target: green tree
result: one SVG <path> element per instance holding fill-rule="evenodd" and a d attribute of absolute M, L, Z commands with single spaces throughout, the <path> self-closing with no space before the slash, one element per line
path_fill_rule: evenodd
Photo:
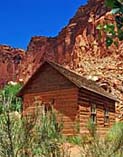
<path fill-rule="evenodd" d="M 123 0 L 105 0 L 105 3 L 106 7 L 110 8 L 111 10 L 112 15 L 113 15 L 115 20 L 114 21 L 114 22 L 108 22 L 108 24 L 102 25 L 98 25 L 97 29 L 102 31 L 103 30 L 106 34 L 106 45 L 107 47 L 113 45 L 111 44 L 116 44 L 114 45 L 118 46 L 117 38 L 120 42 L 121 41 L 123 40 Z M 116 25 L 114 24 L 115 21 Z"/>

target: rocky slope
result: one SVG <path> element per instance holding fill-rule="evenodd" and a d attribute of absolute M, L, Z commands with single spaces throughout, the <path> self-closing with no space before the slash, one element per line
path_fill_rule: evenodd
<path fill-rule="evenodd" d="M 21 62 L 23 61 L 24 57 L 24 50 L 20 49 L 13 48 L 9 46 L 5 45 L 0 45 L 0 88 L 1 88 L 9 81 L 13 81 L 17 80 L 18 77 L 19 79 L 20 72 L 19 74 Z"/>
<path fill-rule="evenodd" d="M 111 15 L 109 10 L 105 8 L 104 0 L 89 0 L 88 4 L 79 8 L 75 15 L 70 21 L 67 26 L 63 28 L 61 32 L 57 36 L 52 38 L 40 36 L 36 36 L 32 38 L 29 44 L 24 58 L 20 67 L 19 63 L 19 71 L 20 75 L 16 75 L 21 79 L 22 78 L 26 82 L 31 75 L 42 62 L 42 61 L 46 59 L 50 59 L 55 61 L 66 66 L 66 67 L 71 69 L 84 76 L 95 81 L 106 90 L 112 93 L 118 97 L 119 103 L 117 103 L 117 109 L 118 113 L 117 118 L 119 119 L 123 119 L 123 44 L 119 43 L 118 49 L 114 44 L 110 48 L 106 48 L 105 41 L 105 35 L 103 32 L 100 39 L 99 33 L 96 28 L 99 23 L 112 22 L 113 18 Z"/>

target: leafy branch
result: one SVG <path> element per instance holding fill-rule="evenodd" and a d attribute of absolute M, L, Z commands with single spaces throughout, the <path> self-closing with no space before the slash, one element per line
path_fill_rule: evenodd
<path fill-rule="evenodd" d="M 118 41 L 122 41 L 123 39 L 123 0 L 105 0 L 105 3 L 106 7 L 110 8 L 111 10 L 112 15 L 114 16 L 114 20 L 107 20 L 111 22 L 109 22 L 103 25 L 101 24 L 97 26 L 97 28 L 99 31 L 103 31 L 106 35 L 106 46 L 108 47 L 112 45 L 113 44 L 117 46 L 118 48 Z M 114 23 L 115 21 L 115 25 Z"/>

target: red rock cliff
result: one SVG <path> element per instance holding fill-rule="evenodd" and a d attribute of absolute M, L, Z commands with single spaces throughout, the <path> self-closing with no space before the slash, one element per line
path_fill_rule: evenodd
<path fill-rule="evenodd" d="M 17 79 L 18 76 L 19 78 L 19 66 L 20 66 L 22 61 L 24 57 L 24 50 L 12 48 L 12 47 L 4 45 L 0 45 L 0 88 L 4 86 L 8 81 L 16 81 Z"/>

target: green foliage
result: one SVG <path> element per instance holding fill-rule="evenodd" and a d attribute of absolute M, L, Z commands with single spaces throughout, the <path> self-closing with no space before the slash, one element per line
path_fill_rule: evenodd
<path fill-rule="evenodd" d="M 118 37 L 121 42 L 123 39 L 123 31 L 122 30 L 118 30 Z"/>
<path fill-rule="evenodd" d="M 116 123 L 109 131 L 107 135 L 104 137 L 100 137 L 100 136 L 96 134 L 95 136 L 91 136 L 90 140 L 89 141 L 87 137 L 86 140 L 82 140 L 85 142 L 82 142 L 81 146 L 80 150 L 81 148 L 81 156 L 84 157 L 123 157 L 123 122 L 119 122 L 121 123 Z M 93 130 L 93 127 L 90 128 Z"/>
<path fill-rule="evenodd" d="M 62 152 L 60 148 L 60 146 L 62 143 L 62 137 L 61 133 L 62 125 L 57 123 L 55 114 L 53 110 L 46 113 L 46 115 L 44 111 L 42 114 L 37 112 L 36 110 L 35 116 L 21 117 L 21 115 L 19 112 L 15 111 L 12 110 L 11 107 L 7 107 L 7 109 L 4 108 L 0 115 L 0 157 L 30 157 L 28 156 L 35 157 L 58 157 L 62 156 L 63 157 Z M 7 100 L 2 102 L 3 106 L 7 104 L 8 106 L 12 106 L 13 100 L 11 99 L 6 99 L 6 97 L 2 100 Z"/>
<path fill-rule="evenodd" d="M 106 46 L 108 47 L 112 45 L 113 41 L 113 39 L 109 37 L 107 37 L 106 40 Z"/>
<path fill-rule="evenodd" d="M 81 145 L 82 141 L 82 137 L 80 136 L 70 136 L 68 137 L 67 137 L 66 141 L 72 144 L 77 145 Z"/>
<path fill-rule="evenodd" d="M 112 9 L 112 12 L 113 14 L 120 13 L 122 14 L 123 12 L 123 1 L 121 0 L 106 0 L 105 2 L 106 6 Z"/>
<path fill-rule="evenodd" d="M 15 85 L 11 84 L 6 85 L 2 91 L 3 92 L 4 92 L 6 97 L 12 96 L 16 96 L 16 95 L 19 91 L 21 87 L 22 86 L 18 83 L 14 84 Z"/>
<path fill-rule="evenodd" d="M 108 24 L 106 21 L 106 24 L 102 25 L 98 25 L 97 28 L 100 32 L 101 31 L 105 32 L 106 36 L 106 46 L 108 47 L 112 45 L 112 44 L 116 45 L 117 48 L 118 46 L 117 38 L 120 42 L 121 41 L 123 40 L 123 0 L 105 0 L 105 5 L 112 10 L 111 11 L 111 12 L 115 19 L 116 27 L 115 29 L 115 26 L 114 21 L 112 24 L 109 20 Z"/>
<path fill-rule="evenodd" d="M 22 142 L 21 135 L 23 138 L 24 132 L 23 134 L 22 122 L 20 118 L 20 117 L 19 113 L 13 113 L 5 112 L 0 115 L 0 156 L 3 157 L 15 157 L 17 155 L 18 157 L 18 154 L 22 147 L 22 143 L 20 142 Z"/>
<path fill-rule="evenodd" d="M 92 137 L 95 137 L 97 129 L 96 124 L 95 125 L 91 119 L 90 118 L 87 124 L 87 128 L 89 132 Z"/>
<path fill-rule="evenodd" d="M 123 1 L 121 0 L 106 0 L 106 6 L 110 7 L 112 11 L 112 15 L 113 13 L 115 17 L 116 27 L 117 25 L 117 30 L 115 30 L 115 28 L 113 24 L 112 25 L 111 31 L 110 28 L 107 30 L 106 31 L 107 34 L 111 33 L 109 34 L 111 35 L 110 38 L 108 34 L 107 37 L 107 38 L 106 42 L 107 46 L 111 46 L 113 42 L 113 38 L 115 41 L 115 38 L 118 38 L 121 42 L 123 39 Z M 109 24 L 104 25 L 107 27 L 107 26 L 109 27 Z M 115 42 L 114 44 L 116 45 Z"/>
<path fill-rule="evenodd" d="M 109 131 L 107 135 L 107 137 L 110 141 L 114 141 L 114 142 L 118 140 L 116 139 L 123 139 L 123 122 L 119 122 L 113 125 L 113 126 Z M 123 142 L 123 140 L 121 141 Z M 123 144 L 123 143 L 122 143 L 122 144 Z"/>
<path fill-rule="evenodd" d="M 52 110 L 47 113 L 42 115 L 40 123 L 36 125 L 37 130 L 38 130 L 40 150 L 40 154 L 42 154 L 47 157 L 52 157 L 53 154 L 54 156 L 55 157 L 60 157 L 61 153 L 60 150 L 60 146 L 59 148 L 61 141 L 62 143 L 62 137 L 61 132 L 63 125 L 58 123 L 57 122 L 55 112 Z M 38 149 L 39 151 L 39 148 Z"/>
<path fill-rule="evenodd" d="M 116 0 L 106 0 L 105 3 L 107 7 L 113 8 Z"/>
<path fill-rule="evenodd" d="M 21 103 L 22 103 L 20 98 L 18 97 L 16 97 L 16 95 L 20 89 L 21 87 L 21 85 L 19 84 L 13 84 L 15 85 L 11 84 L 9 84 L 5 86 L 3 90 L 0 91 L 0 113 L 1 113 L 5 110 L 10 109 L 12 111 L 20 111 L 21 109 Z"/>

